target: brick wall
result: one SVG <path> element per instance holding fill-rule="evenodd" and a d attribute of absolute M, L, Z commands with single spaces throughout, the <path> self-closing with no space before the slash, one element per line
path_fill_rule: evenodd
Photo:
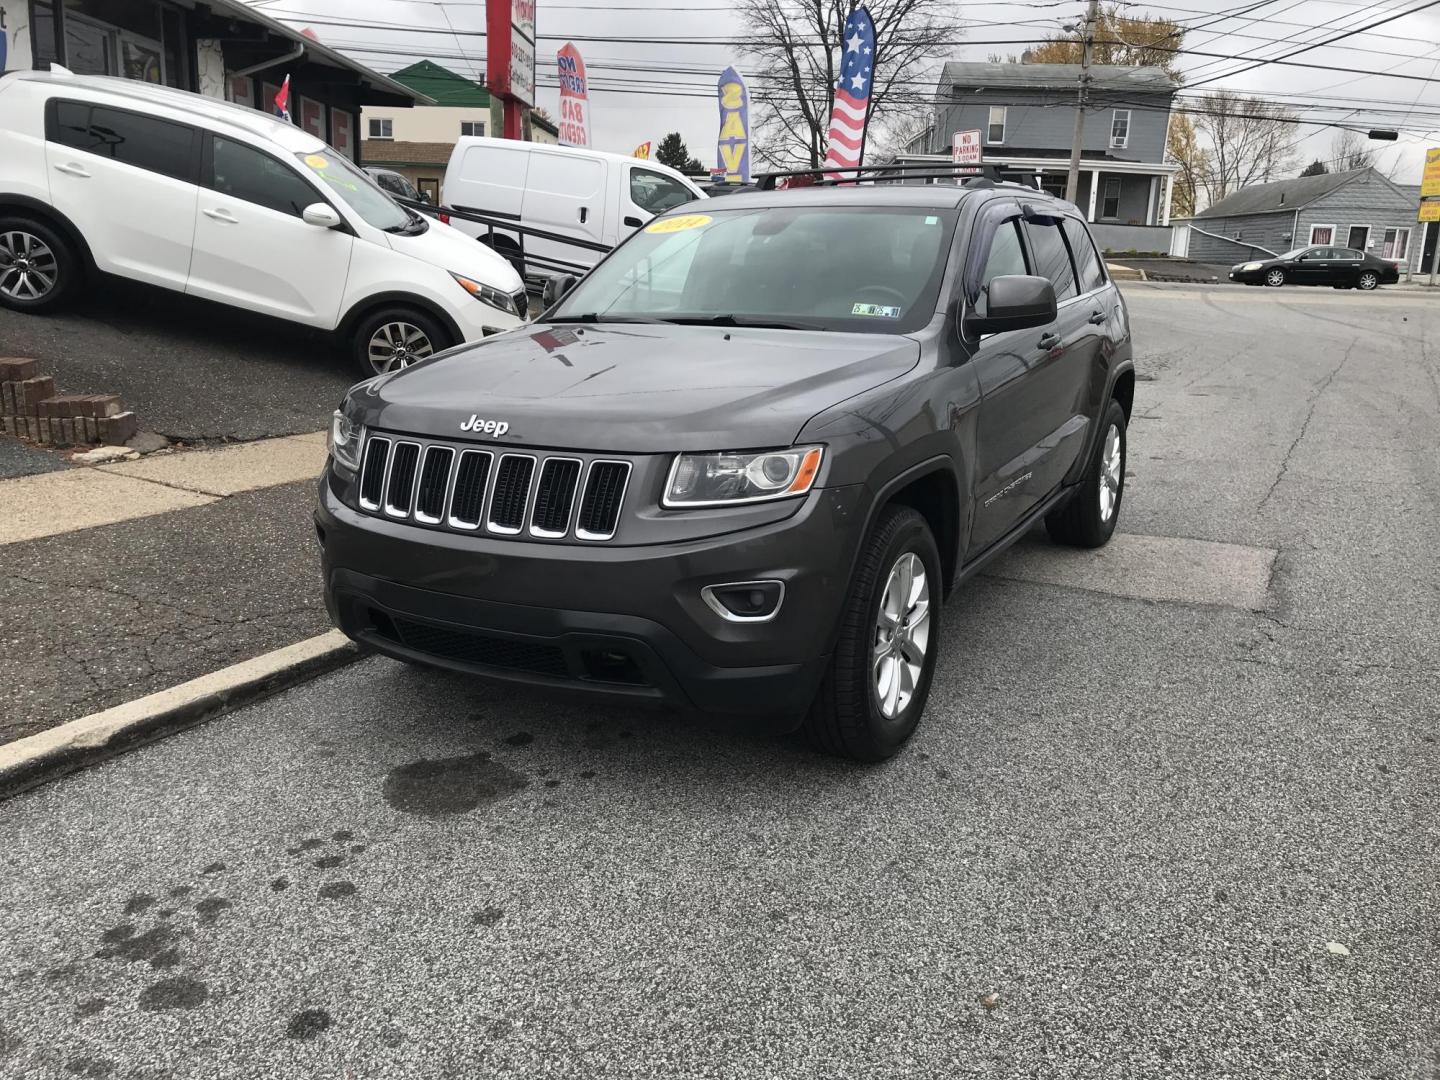
<path fill-rule="evenodd" d="M 136 416 L 125 409 L 120 398 L 114 395 L 57 395 L 54 378 L 40 372 L 39 363 L 33 359 L 0 358 L 0 432 L 42 445 L 60 447 L 98 444 L 123 445 L 138 432 Z"/>

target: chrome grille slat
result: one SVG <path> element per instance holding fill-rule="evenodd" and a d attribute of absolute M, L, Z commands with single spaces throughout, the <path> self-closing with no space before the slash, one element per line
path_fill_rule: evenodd
<path fill-rule="evenodd" d="M 530 516 L 530 533 L 534 536 L 553 539 L 563 538 L 569 532 L 582 470 L 582 462 L 577 458 L 551 457 L 545 459 L 540 468 L 539 478 L 535 486 L 534 506 Z"/>
<path fill-rule="evenodd" d="M 524 526 L 538 459 L 531 455 L 504 452 L 500 457 L 496 466 L 486 521 L 487 530 L 500 534 L 511 535 L 520 533 Z"/>
<path fill-rule="evenodd" d="M 588 541 L 604 541 L 613 538 L 618 527 L 619 513 L 626 494 L 632 466 L 628 461 L 599 459 L 591 462 L 586 477 L 575 527 L 575 538 Z"/>

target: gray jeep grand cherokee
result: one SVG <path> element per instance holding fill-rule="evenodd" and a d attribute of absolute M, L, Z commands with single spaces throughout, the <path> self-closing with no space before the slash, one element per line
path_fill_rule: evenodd
<path fill-rule="evenodd" d="M 942 601 L 968 576 L 1042 519 L 1056 542 L 1095 547 L 1110 539 L 1120 510 L 1134 378 L 1127 311 L 1074 207 L 1034 189 L 973 179 L 962 186 L 844 186 L 746 194 L 681 208 L 655 220 L 614 251 L 533 325 L 447 352 L 353 387 L 337 412 L 316 515 L 330 616 L 348 636 L 399 659 L 497 678 L 679 705 L 790 730 L 802 725 L 821 748 L 860 760 L 892 756 L 918 725 L 941 644 Z"/>

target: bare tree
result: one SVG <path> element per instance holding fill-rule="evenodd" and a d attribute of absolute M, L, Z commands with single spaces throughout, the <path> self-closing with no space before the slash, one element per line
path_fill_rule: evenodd
<path fill-rule="evenodd" d="M 834 87 L 842 57 L 841 31 L 852 6 L 851 0 L 739 0 L 737 8 L 745 24 L 749 70 L 760 73 L 750 80 L 751 102 L 759 107 L 756 154 L 771 164 L 793 164 L 815 167 L 823 163 Z M 935 62 L 949 52 L 962 27 L 950 0 L 870 0 L 867 5 L 875 25 L 876 41 L 870 112 L 871 122 L 927 108 L 933 112 L 937 84 Z"/>
<path fill-rule="evenodd" d="M 1246 97 L 1229 92 L 1217 92 L 1192 105 L 1190 112 L 1207 162 L 1197 178 L 1211 204 L 1244 187 L 1270 181 L 1290 174 L 1294 167 L 1297 142 L 1295 118 L 1291 110 L 1263 99 Z"/>
<path fill-rule="evenodd" d="M 1333 171 L 1337 172 L 1374 167 L 1376 160 L 1376 150 L 1368 144 L 1367 138 L 1358 131 L 1347 129 L 1340 129 L 1335 132 L 1331 145 Z"/>

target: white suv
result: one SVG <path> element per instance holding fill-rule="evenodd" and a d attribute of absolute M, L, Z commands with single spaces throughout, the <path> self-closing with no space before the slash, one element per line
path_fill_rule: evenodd
<path fill-rule="evenodd" d="M 299 128 L 253 109 L 181 91 L 118 78 L 77 76 L 56 67 L 49 72 L 15 72 L 0 78 L 0 305 L 23 312 L 44 312 L 78 292 L 95 269 L 337 333 L 366 376 L 402 367 L 443 348 L 515 327 L 526 319 L 527 299 L 521 278 L 503 257 L 448 226 L 406 210 L 384 193 L 354 164 Z"/>

